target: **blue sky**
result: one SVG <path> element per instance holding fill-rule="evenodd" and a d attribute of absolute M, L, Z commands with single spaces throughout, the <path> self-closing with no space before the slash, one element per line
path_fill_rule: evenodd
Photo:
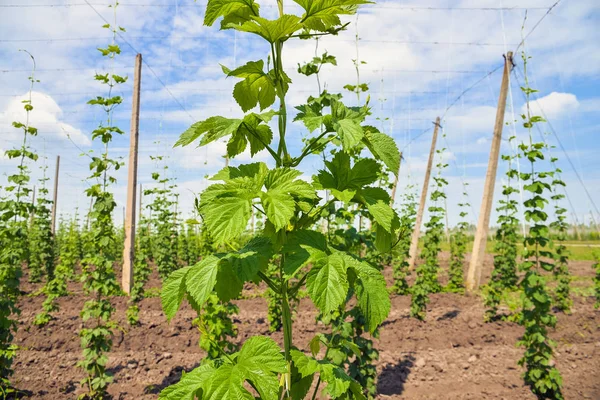
<path fill-rule="evenodd" d="M 103 115 L 85 102 L 105 92 L 93 79 L 94 73 L 112 69 L 132 79 L 135 51 L 143 53 L 139 180 L 144 186 L 151 183 L 150 173 L 156 168 L 149 155 L 167 154 L 171 174 L 178 179 L 182 210 L 190 211 L 193 197 L 207 185 L 206 175 L 214 173 L 224 165 L 225 143 L 216 143 L 206 148 L 171 149 L 179 134 L 193 122 L 213 115 L 236 116 L 243 114 L 231 97 L 234 80 L 224 78 L 218 63 L 231 67 L 266 57 L 267 49 L 256 37 L 202 26 L 205 0 L 122 0 L 117 12 L 117 22 L 128 30 L 117 40 L 124 52 L 112 66 L 94 49 L 110 42 L 109 32 L 100 28 L 105 23 L 96 12 L 111 22 L 113 16 L 107 0 L 0 0 L 0 150 L 15 146 L 19 133 L 9 125 L 22 117 L 20 101 L 27 92 L 30 61 L 19 49 L 26 49 L 36 57 L 39 83 L 34 88 L 32 123 L 41 131 L 33 146 L 47 157 L 52 175 L 56 155 L 61 154 L 61 183 L 59 191 L 59 212 L 70 213 L 76 207 L 87 210 L 88 202 L 84 195 L 87 161 L 80 152 L 99 148 L 90 142 L 90 133 Z M 318 54 L 327 51 L 337 57 L 338 67 L 324 68 L 320 79 L 330 92 L 343 92 L 343 84 L 357 82 L 352 60 L 357 58 L 355 36 L 358 30 L 358 58 L 367 62 L 361 68 L 361 81 L 371 84 L 372 123 L 394 137 L 405 156 L 400 181 L 400 192 L 411 182 L 420 190 L 430 142 L 432 121 L 442 115 L 445 137 L 439 139 L 439 147 L 445 147 L 444 160 L 450 164 L 444 172 L 450 183 L 447 190 L 450 225 L 458 221 L 456 204 L 461 201 L 462 183 L 466 181 L 473 210 L 467 218 L 474 223 L 479 209 L 502 70 L 486 75 L 503 64 L 502 54 L 515 48 L 521 39 L 524 17 L 527 10 L 526 34 L 530 31 L 556 0 L 412 0 L 382 2 L 362 8 L 358 17 L 349 18 L 348 32 L 318 41 Z M 600 204 L 599 118 L 600 58 L 600 7 L 597 0 L 564 0 L 543 20 L 525 43 L 531 60 L 528 69 L 532 86 L 540 90 L 536 109 L 544 111 L 557 135 L 545 124 L 541 127 L 552 145 L 559 138 L 566 151 L 555 149 L 577 220 L 590 222 L 590 211 L 600 220 L 575 172 L 582 178 L 591 197 Z M 293 80 L 288 102 L 296 106 L 318 91 L 315 78 L 297 75 L 296 67 L 314 56 L 316 41 L 287 42 L 284 67 Z M 518 73 L 512 75 L 506 122 L 521 114 L 523 100 L 516 77 L 522 80 L 522 63 L 518 54 L 515 58 Z M 126 102 L 115 113 L 117 125 L 129 131 L 131 82 L 120 87 Z M 297 151 L 306 132 L 296 123 L 289 129 L 292 151 Z M 125 136 L 113 142 L 112 154 L 127 160 L 129 138 Z M 114 191 L 120 208 L 125 200 L 126 170 L 121 170 Z M 301 167 L 307 179 L 323 162 L 315 156 Z M 260 11 L 267 17 L 274 16 L 276 0 L 264 0 Z M 14 169 L 14 163 L 0 157 L 0 174 L 4 175 Z M 517 125 L 506 126 L 504 138 L 515 132 L 522 139 L 524 132 Z M 299 13 L 298 7 L 290 0 L 286 0 L 286 13 Z M 497 186 L 499 190 L 506 165 L 500 164 Z M 355 105 L 356 97 L 347 92 L 345 101 Z M 249 154 L 244 154 L 233 163 L 250 161 Z M 268 161 L 268 154 L 259 153 L 258 160 Z M 460 93 L 473 86 L 467 93 L 455 102 Z M 502 152 L 512 151 L 504 142 Z"/>

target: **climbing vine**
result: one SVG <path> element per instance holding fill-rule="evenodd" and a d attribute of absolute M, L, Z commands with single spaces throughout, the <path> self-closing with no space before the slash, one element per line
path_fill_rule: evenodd
<path fill-rule="evenodd" d="M 402 208 L 400 212 L 400 230 L 408 234 L 402 235 L 395 251 L 395 256 L 392 262 L 394 283 L 391 290 L 396 294 L 401 295 L 406 295 L 410 293 L 410 289 L 406 279 L 408 274 L 409 262 L 409 255 L 411 236 L 408 232 L 413 232 L 417 211 L 416 195 L 412 186 L 408 186 L 404 195 Z"/>
<path fill-rule="evenodd" d="M 530 87 L 527 75 L 527 63 L 529 58 L 524 51 L 522 57 L 525 81 L 522 90 L 526 98 L 526 112 L 523 116 L 523 125 L 529 134 L 529 141 L 519 145 L 522 157 L 528 160 L 530 165 L 530 172 L 521 172 L 520 177 L 524 182 L 524 189 L 532 194 L 524 203 L 526 220 L 532 224 L 523 242 L 523 260 L 519 268 L 525 274 L 520 283 L 522 291 L 522 315 L 519 322 L 525 327 L 525 332 L 518 344 L 526 349 L 518 364 L 525 366 L 524 381 L 539 399 L 562 399 L 562 378 L 553 360 L 553 342 L 548 336 L 548 328 L 555 328 L 556 318 L 551 312 L 552 299 L 547 287 L 547 280 L 542 271 L 554 272 L 555 264 L 546 260 L 554 258 L 550 248 L 549 228 L 546 224 L 548 216 L 544 209 L 548 202 L 543 193 L 553 190 L 550 178 L 554 176 L 554 171 L 541 171 L 537 164 L 545 159 L 544 153 L 548 148 L 544 142 L 533 142 L 532 129 L 536 124 L 544 121 L 542 117 L 531 114 L 530 96 L 537 91 Z"/>
<path fill-rule="evenodd" d="M 29 186 L 30 178 L 30 169 L 27 162 L 37 161 L 38 156 L 30 149 L 28 139 L 37 135 L 37 129 L 30 124 L 30 115 L 33 109 L 32 94 L 34 83 L 39 82 L 35 77 L 36 66 L 34 57 L 28 53 L 34 65 L 29 79 L 29 91 L 27 99 L 22 101 L 26 116 L 24 122 L 13 121 L 13 127 L 22 131 L 23 139 L 21 146 L 4 152 L 8 158 L 19 160 L 16 173 L 8 176 L 8 186 L 3 187 L 6 194 L 0 201 L 0 374 L 0 393 L 4 398 L 18 392 L 11 384 L 9 379 L 13 372 L 12 363 L 18 347 L 12 343 L 18 325 L 15 318 L 20 312 L 17 303 L 20 293 L 19 286 L 22 273 L 21 263 L 28 258 L 27 250 L 27 225 L 34 206 L 29 200 L 32 190 Z"/>
<path fill-rule="evenodd" d="M 252 112 L 239 119 L 213 117 L 195 124 L 182 134 L 176 145 L 188 145 L 199 139 L 201 147 L 228 135 L 227 156 L 232 160 L 249 146 L 251 156 L 264 149 L 273 157 L 275 168 L 269 168 L 262 162 L 226 167 L 211 178 L 217 182 L 203 191 L 198 202 L 198 212 L 216 245 L 221 246 L 238 239 L 246 232 L 253 208 L 265 216 L 264 229 L 236 250 L 210 254 L 193 266 L 182 268 L 172 273 L 162 289 L 163 309 L 169 318 L 173 317 L 185 296 L 201 309 L 214 289 L 222 302 L 239 296 L 245 282 L 264 282 L 280 297 L 279 306 L 282 312 L 283 350 L 270 338 L 258 336 L 248 339 L 237 353 L 230 354 L 224 348 L 218 361 L 204 360 L 202 364 L 159 395 L 161 399 L 200 398 L 238 399 L 254 397 L 246 387 L 246 381 L 262 399 L 303 399 L 312 391 L 315 399 L 319 391 L 330 398 L 348 398 L 348 390 L 356 398 L 364 398 L 362 387 L 341 368 L 326 360 L 307 355 L 294 346 L 292 335 L 292 317 L 289 302 L 305 284 L 308 295 L 322 313 L 329 314 L 343 305 L 350 289 L 356 294 L 357 304 L 365 318 L 366 330 L 373 333 L 388 315 L 390 303 L 382 273 L 359 257 L 331 246 L 326 236 L 314 229 L 324 216 L 324 211 L 335 202 L 342 202 L 368 211 L 376 234 L 374 243 L 380 252 L 388 252 L 397 241 L 399 218 L 389 204 L 391 199 L 384 189 L 369 186 L 377 181 L 380 165 L 372 158 L 353 160 L 348 154 L 358 143 L 364 143 L 372 154 L 393 171 L 398 171 L 399 153 L 393 139 L 373 128 L 366 129 L 363 124 L 370 111 L 368 103 L 352 108 L 345 106 L 339 97 L 322 93 L 299 107 L 294 121 L 302 122 L 310 133 L 320 131 L 308 140 L 298 156 L 290 154 L 287 141 L 288 118 L 286 96 L 291 81 L 284 69 L 283 54 L 284 44 L 290 40 L 337 33 L 344 28 L 338 16 L 353 13 L 364 0 L 343 0 L 334 4 L 323 0 L 296 2 L 305 10 L 301 16 L 283 14 L 283 0 L 278 0 L 279 18 L 273 21 L 259 16 L 259 5 L 253 1 L 231 4 L 210 0 L 206 7 L 205 24 L 210 25 L 223 16 L 221 27 L 256 34 L 268 42 L 272 51 L 268 60 L 251 61 L 233 70 L 223 67 L 225 75 L 241 79 L 235 84 L 233 95 L 245 114 L 259 105 L 261 113 Z M 310 183 L 300 179 L 301 172 L 296 169 L 310 153 L 322 150 L 328 142 L 340 149 Z M 274 134 L 268 123 L 276 117 L 278 139 L 272 148 Z M 323 203 L 317 193 L 328 190 L 334 197 Z M 266 270 L 269 264 L 277 265 L 276 273 L 268 277 Z M 266 110 L 278 99 L 278 110 Z"/>
<path fill-rule="evenodd" d="M 568 264 L 570 253 L 564 243 L 567 237 L 569 227 L 566 218 L 567 209 L 561 205 L 561 201 L 565 198 L 564 194 L 558 192 L 557 188 L 566 186 L 565 182 L 560 178 L 561 169 L 556 166 L 557 158 L 553 157 L 551 161 L 555 168 L 552 183 L 552 194 L 551 199 L 554 203 L 554 208 L 555 220 L 550 224 L 550 228 L 554 231 L 552 236 L 554 247 L 554 260 L 555 264 L 553 274 L 556 281 L 556 286 L 553 294 L 555 307 L 559 310 L 565 312 L 569 312 L 572 305 L 572 301 L 570 297 L 570 287 L 571 277 Z"/>
<path fill-rule="evenodd" d="M 484 289 L 484 303 L 487 308 L 485 318 L 486 322 L 496 318 L 499 306 L 505 293 L 516 289 L 518 283 L 517 270 L 517 261 L 519 236 L 517 232 L 519 221 L 517 217 L 517 201 L 511 196 L 518 191 L 512 184 L 515 179 L 519 179 L 518 172 L 513 166 L 513 159 L 519 155 L 503 155 L 502 159 L 508 163 L 508 169 L 506 175 L 507 179 L 502 190 L 503 198 L 499 199 L 500 204 L 497 208 L 498 214 L 498 228 L 495 234 L 494 251 L 494 266 L 490 281 Z M 510 137 L 510 142 L 514 141 L 516 137 Z"/>
<path fill-rule="evenodd" d="M 449 165 L 443 162 L 443 153 L 446 149 L 443 148 L 435 150 L 439 161 L 436 165 L 438 175 L 434 177 L 434 189 L 431 195 L 431 201 L 435 204 L 427 209 L 430 214 L 428 222 L 425 223 L 426 231 L 424 239 L 424 246 L 420 256 L 425 261 L 416 268 L 416 279 L 414 284 L 411 288 L 411 306 L 410 315 L 418 319 L 424 320 L 426 313 L 426 307 L 429 302 L 429 294 L 436 293 L 441 291 L 441 286 L 438 281 L 439 265 L 438 256 L 441 250 L 441 244 L 444 234 L 444 216 L 445 210 L 439 202 L 446 198 L 444 188 L 448 183 L 446 179 L 442 177 L 442 171 Z"/>
<path fill-rule="evenodd" d="M 82 262 L 82 273 L 81 278 L 85 292 L 91 297 L 84 305 L 81 315 L 85 326 L 79 331 L 84 358 L 77 363 L 87 375 L 80 383 L 87 389 L 84 397 L 88 399 L 105 399 L 106 391 L 113 378 L 106 368 L 109 353 L 112 346 L 112 330 L 117 326 L 112 317 L 114 310 L 109 298 L 120 293 L 120 288 L 116 280 L 113 265 L 116 259 L 116 250 L 117 246 L 112 215 L 116 205 L 113 195 L 109 190 L 110 186 L 116 183 L 116 178 L 110 174 L 122 167 L 122 161 L 109 158 L 109 145 L 115 135 L 122 135 L 123 131 L 113 123 L 113 110 L 124 101 L 121 96 L 112 95 L 117 86 L 126 82 L 127 78 L 113 73 L 96 73 L 95 80 L 107 86 L 107 97 L 98 96 L 87 103 L 98 107 L 105 113 L 106 121 L 92 132 L 92 140 L 98 141 L 104 146 L 100 156 L 90 155 L 90 169 L 92 173 L 89 178 L 93 183 L 85 192 L 92 201 L 92 208 L 89 214 L 90 224 L 89 237 L 90 243 Z M 102 55 L 112 61 L 122 52 L 115 40 L 117 32 L 125 30 L 116 24 L 116 13 L 119 2 L 115 2 L 111 7 L 114 14 L 114 23 L 102 26 L 112 33 L 113 42 L 104 48 L 98 48 Z"/>
<path fill-rule="evenodd" d="M 467 210 L 470 205 L 468 202 L 467 183 L 463 184 L 463 201 L 458 204 L 460 221 L 457 225 L 456 230 L 451 237 L 451 250 L 449 270 L 449 279 L 446 289 L 447 291 L 460 293 L 464 292 L 464 279 L 463 266 L 467 243 L 468 238 L 467 233 L 469 225 L 466 219 L 468 212 Z"/>
<path fill-rule="evenodd" d="M 51 317 L 49 313 L 57 310 L 54 300 L 61 295 L 66 294 L 66 283 L 58 281 L 55 274 L 55 253 L 54 238 L 52 234 L 51 225 L 51 211 L 49 207 L 52 203 L 47 197 L 48 195 L 46 171 L 47 167 L 44 164 L 43 171 L 43 176 L 40 180 L 37 203 L 34 210 L 33 222 L 29 241 L 30 249 L 29 266 L 37 265 L 37 268 L 30 270 L 43 269 L 46 280 L 43 291 L 46 296 L 46 298 L 42 305 L 43 309 L 42 313 L 37 314 L 33 324 L 40 325 L 44 325 L 48 323 Z"/>
<path fill-rule="evenodd" d="M 150 264 L 152 258 L 151 239 L 149 226 L 149 222 L 142 214 L 139 221 L 136 236 L 134 267 L 134 278 L 129 300 L 130 304 L 126 312 L 127 320 L 130 325 L 139 325 L 139 303 L 144 297 L 144 287 L 151 273 Z"/>
<path fill-rule="evenodd" d="M 51 230 L 51 211 L 50 206 L 53 202 L 48 199 L 48 191 L 46 184 L 49 179 L 46 176 L 47 165 L 42 166 L 43 176 L 39 181 L 40 182 L 37 199 L 31 220 L 31 224 L 28 241 L 29 247 L 29 257 L 28 262 L 30 282 L 40 282 L 44 275 L 47 283 L 52 281 L 54 277 L 54 240 Z"/>
<path fill-rule="evenodd" d="M 152 178 L 155 183 L 155 188 L 144 190 L 144 196 L 154 195 L 153 200 L 148 206 L 152 216 L 151 221 L 154 229 L 153 242 L 153 258 L 156 264 L 160 277 L 164 280 L 174 271 L 178 268 L 177 257 L 177 240 L 176 217 L 174 210 L 175 201 L 173 193 L 175 186 L 171 178 L 167 177 L 168 171 L 168 167 L 166 164 L 162 167 L 163 171 L 162 175 L 158 172 L 152 172 Z M 164 161 L 164 156 L 150 156 L 151 159 L 157 163 Z"/>

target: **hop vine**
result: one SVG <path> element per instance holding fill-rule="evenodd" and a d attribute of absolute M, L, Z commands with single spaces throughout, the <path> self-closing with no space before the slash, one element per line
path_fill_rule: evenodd
<path fill-rule="evenodd" d="M 29 146 L 29 138 L 37 135 L 37 129 L 30 124 L 30 114 L 34 108 L 32 102 L 32 92 L 34 83 L 40 82 L 35 78 L 36 65 L 34 57 L 27 52 L 31 59 L 33 66 L 31 74 L 28 79 L 30 83 L 28 98 L 22 101 L 26 116 L 24 122 L 14 121 L 13 127 L 22 131 L 23 139 L 21 146 L 4 152 L 8 158 L 18 160 L 17 172 L 8 176 L 8 186 L 3 187 L 6 193 L 5 198 L 0 200 L 0 328 L 0 384 L 0 392 L 4 397 L 19 392 L 11 384 L 10 377 L 13 373 L 12 364 L 18 348 L 12 342 L 18 326 L 16 318 L 20 313 L 17 303 L 20 293 L 19 287 L 22 270 L 21 266 L 22 262 L 28 259 L 27 249 L 28 229 L 27 225 L 34 206 L 29 200 L 32 190 L 29 186 L 30 180 L 30 170 L 28 163 L 32 161 L 37 161 L 38 157 Z"/>
<path fill-rule="evenodd" d="M 87 103 L 98 107 L 104 112 L 106 120 L 92 132 L 92 140 L 99 141 L 104 148 L 100 156 L 90 155 L 90 169 L 92 173 L 89 179 L 94 182 L 86 191 L 87 196 L 91 198 L 92 208 L 89 214 L 90 223 L 88 251 L 82 261 L 82 279 L 84 290 L 91 298 L 84 305 L 81 315 L 85 326 L 79 331 L 84 358 L 77 364 L 87 375 L 81 382 L 86 391 L 84 397 L 91 400 L 104 399 L 107 394 L 107 388 L 114 378 L 105 368 L 112 345 L 112 330 L 117 326 L 112 317 L 114 309 L 110 301 L 111 297 L 121 292 L 115 276 L 114 265 L 118 246 L 112 216 L 116 203 L 109 187 L 117 182 L 111 174 L 122 166 L 122 161 L 110 158 L 109 145 L 115 135 L 123 135 L 123 131 L 113 123 L 113 110 L 124 101 L 122 97 L 113 95 L 115 88 L 126 82 L 127 78 L 113 73 L 96 73 L 95 80 L 107 87 L 107 97 L 98 96 Z M 116 14 L 119 2 L 110 5 L 113 10 L 114 23 L 102 26 L 112 33 L 113 41 L 106 48 L 97 48 L 101 54 L 112 62 L 122 51 L 115 41 L 117 32 L 125 30 L 116 23 Z"/>
<path fill-rule="evenodd" d="M 456 230 L 451 237 L 451 250 L 449 270 L 449 280 L 445 290 L 452 292 L 460 293 L 464 292 L 464 275 L 463 266 L 466 250 L 468 237 L 467 232 L 470 224 L 465 220 L 468 214 L 467 210 L 470 205 L 468 202 L 467 183 L 465 183 L 463 187 L 463 201 L 458 204 L 460 221 L 457 225 Z"/>
<path fill-rule="evenodd" d="M 517 170 L 513 168 L 513 159 L 519 155 L 502 155 L 502 159 L 509 165 L 506 174 L 507 179 L 502 190 L 502 197 L 497 208 L 499 226 L 495 234 L 494 251 L 494 266 L 490 281 L 484 289 L 484 302 L 486 308 L 485 321 L 491 321 L 497 317 L 498 308 L 505 293 L 516 289 L 518 283 L 517 268 L 518 243 L 519 239 L 518 233 L 517 202 L 512 196 L 518 191 L 513 185 L 514 180 L 519 178 Z M 511 137 L 510 142 L 514 141 L 516 137 Z"/>
<path fill-rule="evenodd" d="M 442 171 L 449 165 L 443 162 L 442 156 L 445 148 L 435 150 L 439 160 L 436 165 L 437 171 L 437 176 L 433 177 L 434 181 L 434 189 L 431 195 L 431 201 L 435 204 L 428 208 L 430 215 L 428 222 L 425 223 L 426 231 L 424 241 L 424 247 L 421 253 L 421 257 L 425 261 L 416 268 L 416 279 L 414 284 L 411 288 L 411 304 L 410 315 L 418 319 L 424 320 L 426 315 L 426 307 L 429 302 L 429 294 L 440 292 L 442 288 L 438 281 L 439 265 L 438 256 L 441 250 L 441 243 L 444 236 L 444 216 L 445 210 L 440 203 L 446 196 L 444 192 L 444 188 L 448 183 L 446 179 L 442 177 Z"/>
<path fill-rule="evenodd" d="M 547 280 L 542 271 L 554 272 L 556 266 L 547 259 L 553 259 L 553 254 L 550 250 L 549 228 L 546 224 L 549 215 L 543 210 L 549 201 L 543 196 L 546 191 L 552 191 L 551 179 L 554 175 L 554 171 L 541 171 L 537 165 L 545 159 L 544 151 L 549 147 L 543 142 L 533 142 L 532 129 L 536 124 L 544 121 L 542 117 L 532 115 L 530 105 L 530 96 L 537 91 L 530 87 L 527 75 L 527 63 L 530 57 L 523 52 L 522 56 L 525 81 L 522 90 L 526 98 L 526 113 L 522 115 L 524 128 L 529 132 L 529 141 L 519 145 L 522 156 L 530 162 L 530 172 L 521 172 L 520 177 L 524 182 L 524 189 L 532 194 L 524 203 L 526 220 L 532 224 L 524 239 L 523 262 L 519 265 L 524 274 L 520 286 L 522 292 L 522 315 L 519 322 L 525 327 L 525 332 L 518 345 L 525 348 L 525 352 L 518 365 L 525 366 L 524 381 L 539 399 L 563 399 L 561 374 L 555 366 L 553 355 L 554 342 L 548 337 L 548 329 L 556 326 L 556 317 L 551 312 L 552 299 L 548 291 Z"/>

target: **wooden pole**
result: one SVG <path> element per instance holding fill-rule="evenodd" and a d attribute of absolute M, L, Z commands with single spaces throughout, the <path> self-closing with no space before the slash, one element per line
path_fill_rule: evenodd
<path fill-rule="evenodd" d="M 125 293 L 130 294 L 133 284 L 133 266 L 135 254 L 135 237 L 136 215 L 135 211 L 136 201 L 137 175 L 138 153 L 139 123 L 140 99 L 142 55 L 137 53 L 135 61 L 132 107 L 132 113 L 130 129 L 130 143 L 128 184 L 126 208 L 126 215 L 124 223 L 125 229 L 125 240 L 123 254 L 122 288 Z"/>
<path fill-rule="evenodd" d="M 400 156 L 399 165 L 397 173 L 394 179 L 391 195 L 390 205 L 393 209 L 394 207 L 395 199 L 400 172 L 401 166 L 402 157 L 402 153 L 401 151 Z"/>
<path fill-rule="evenodd" d="M 51 233 L 54 237 L 56 226 L 56 213 L 57 209 L 58 187 L 59 175 L 60 159 L 60 155 L 57 155 L 56 162 L 54 185 L 53 202 L 52 208 L 51 227 Z"/>
<path fill-rule="evenodd" d="M 419 207 L 417 214 L 409 251 L 409 271 L 414 268 L 417 256 L 418 247 L 418 243 L 420 235 L 420 229 L 422 222 L 427 196 L 429 183 L 433 161 L 434 160 L 438 131 L 440 124 L 440 118 L 436 117 L 435 126 L 433 134 L 429 157 L 422 190 Z"/>
<path fill-rule="evenodd" d="M 512 68 L 512 52 L 509 52 L 505 57 L 505 62 L 499 98 L 491 148 L 485 182 L 483 195 L 475 238 L 466 281 L 466 289 L 471 293 L 480 286 L 481 274 L 487 239 L 491 210 L 492 210 L 494 190 L 502 136 L 511 68 Z"/>

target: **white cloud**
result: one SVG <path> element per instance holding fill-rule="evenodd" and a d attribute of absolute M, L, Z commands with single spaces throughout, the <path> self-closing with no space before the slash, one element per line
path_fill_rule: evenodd
<path fill-rule="evenodd" d="M 579 103 L 576 96 L 570 93 L 565 93 L 553 92 L 548 95 L 530 102 L 530 106 L 532 115 L 544 115 L 549 119 L 555 119 L 560 118 L 578 109 Z M 523 105 L 522 112 L 526 113 L 526 105 Z"/>
<path fill-rule="evenodd" d="M 63 114 L 62 110 L 53 98 L 43 93 L 35 91 L 31 93 L 31 103 L 34 108 L 29 115 L 29 119 L 30 125 L 38 128 L 38 137 L 54 140 L 68 140 L 69 137 L 75 144 L 83 146 L 88 146 L 92 143 L 89 138 L 81 132 L 81 130 L 71 125 L 61 121 Z M 29 99 L 29 94 L 27 93 L 10 101 L 0 115 L 0 125 L 6 127 L 9 132 L 9 126 L 15 121 L 24 123 L 27 117 L 27 113 L 24 109 L 23 101 Z M 19 135 L 18 131 L 11 129 L 15 132 L 7 135 L 7 140 L 14 140 Z"/>

